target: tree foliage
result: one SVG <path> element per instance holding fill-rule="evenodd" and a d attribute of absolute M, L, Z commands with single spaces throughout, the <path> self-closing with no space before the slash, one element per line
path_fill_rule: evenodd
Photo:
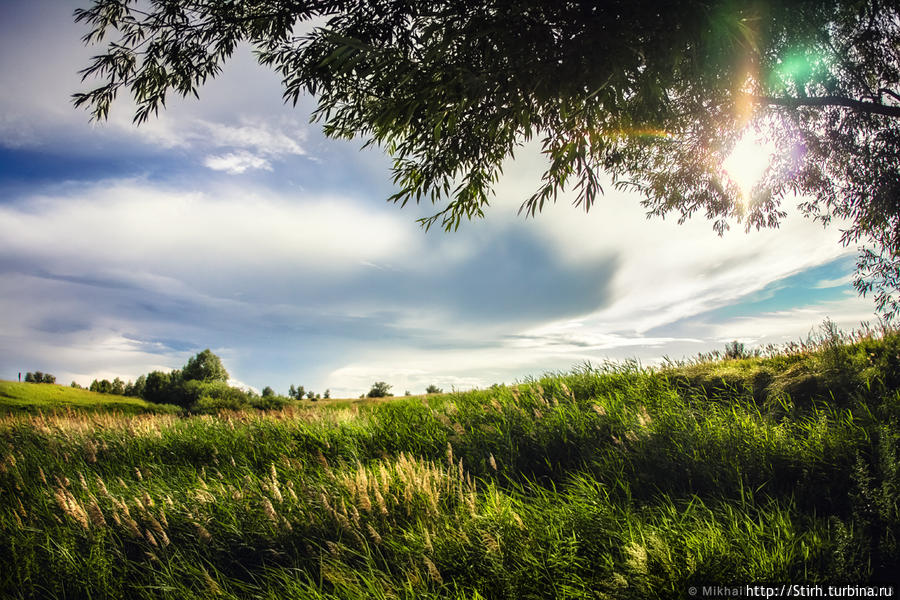
<path fill-rule="evenodd" d="M 206 349 L 189 359 L 187 363 L 182 370 L 182 376 L 184 380 L 189 381 L 194 380 L 208 382 L 216 381 L 227 382 L 229 375 L 219 357 L 213 353 L 208 349 Z"/>
<path fill-rule="evenodd" d="M 373 384 L 370 390 L 366 396 L 370 398 L 375 398 L 386 397 L 390 396 L 390 390 L 393 387 L 385 382 L 381 381 Z"/>
<path fill-rule="evenodd" d="M 331 137 L 361 137 L 386 149 L 394 159 L 395 202 L 446 201 L 424 224 L 456 229 L 463 218 L 482 216 L 505 160 L 529 139 L 538 138 L 548 161 L 540 187 L 522 203 L 522 211 L 533 216 L 564 189 L 575 190 L 575 203 L 589 210 L 608 179 L 612 186 L 638 191 L 649 214 L 706 215 L 720 233 L 737 221 L 749 228 L 777 226 L 792 195 L 802 197 L 801 211 L 816 219 L 846 223 L 842 243 L 860 245 L 855 286 L 863 293 L 873 292 L 878 306 L 888 317 L 897 311 L 900 282 L 900 13 L 897 4 L 880 0 L 703 1 L 561 2 L 514 0 L 408 2 L 399 0 L 147 0 L 95 0 L 89 8 L 76 11 L 76 19 L 90 27 L 84 41 L 106 45 L 83 71 L 85 78 L 100 78 L 100 86 L 75 96 L 75 104 L 89 106 L 95 118 L 105 118 L 116 95 L 124 89 L 136 101 L 136 123 L 157 112 L 169 93 L 196 95 L 201 84 L 218 73 L 239 42 L 250 42 L 260 62 L 282 73 L 286 100 L 296 104 L 301 94 L 314 94 L 319 104 L 313 115 Z M 779 148 L 761 183 L 746 197 L 723 173 L 722 163 L 748 126 L 758 126 Z"/>
<path fill-rule="evenodd" d="M 25 382 L 36 383 L 47 383 L 54 384 L 56 381 L 56 377 L 49 373 L 44 373 L 40 371 L 33 372 L 27 372 L 24 379 Z"/>

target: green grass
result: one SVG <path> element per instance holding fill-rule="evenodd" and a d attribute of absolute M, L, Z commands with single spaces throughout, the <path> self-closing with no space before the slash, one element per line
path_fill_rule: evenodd
<path fill-rule="evenodd" d="M 487 390 L 391 400 L 308 403 L 271 411 L 223 411 L 217 415 L 129 414 L 100 411 L 0 416 L 0 596 L 15 598 L 684 598 L 689 586 L 753 583 L 885 582 L 895 580 L 900 534 L 900 337 L 891 332 L 759 358 L 686 364 L 655 372 L 628 365 L 582 368 Z"/>
<path fill-rule="evenodd" d="M 52 384 L 23 383 L 0 380 L 0 413 L 30 413 L 72 410 L 85 411 L 117 411 L 127 414 L 154 413 L 163 413 L 177 411 L 176 406 L 152 404 L 138 398 L 96 393 L 88 390 Z"/>

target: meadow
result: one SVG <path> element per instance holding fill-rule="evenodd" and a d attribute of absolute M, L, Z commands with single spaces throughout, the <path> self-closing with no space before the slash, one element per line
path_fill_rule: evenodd
<path fill-rule="evenodd" d="M 203 415 L 70 406 L 34 412 L 22 404 L 0 418 L 0 596 L 12 598 L 685 598 L 690 586 L 755 583 L 895 583 L 900 556 L 900 333 L 886 331 L 846 337 L 830 336 L 759 357 L 697 360 L 649 370 L 632 363 L 580 367 L 514 384 L 475 391 L 376 401 L 297 402 L 274 410 L 221 411 Z"/>

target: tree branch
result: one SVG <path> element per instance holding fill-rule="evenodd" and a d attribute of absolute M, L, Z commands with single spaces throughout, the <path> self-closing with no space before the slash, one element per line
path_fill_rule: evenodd
<path fill-rule="evenodd" d="M 807 97 L 799 98 L 756 96 L 750 96 L 757 103 L 792 108 L 807 106 L 811 107 L 840 106 L 850 108 L 858 112 L 869 114 L 876 114 L 900 119 L 900 106 L 888 105 L 872 102 L 867 102 L 840 96 Z"/>

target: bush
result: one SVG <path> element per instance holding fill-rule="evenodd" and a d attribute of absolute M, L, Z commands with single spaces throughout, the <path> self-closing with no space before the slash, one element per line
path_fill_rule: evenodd
<path fill-rule="evenodd" d="M 165 403 L 169 402 L 170 388 L 172 381 L 172 375 L 159 370 L 151 372 L 147 375 L 142 398 L 148 402 L 159 403 Z"/>
<path fill-rule="evenodd" d="M 724 355 L 724 359 L 742 359 L 754 357 L 758 357 L 761 352 L 757 349 L 751 351 L 746 348 L 744 344 L 735 340 L 727 344 L 725 348 Z"/>
<path fill-rule="evenodd" d="M 443 392 L 443 390 L 435 385 L 431 383 L 426 389 L 426 394 L 438 394 Z"/>
<path fill-rule="evenodd" d="M 112 383 L 106 379 L 102 380 L 98 380 L 94 379 L 90 385 L 89 390 L 93 392 L 107 394 L 112 393 Z"/>
<path fill-rule="evenodd" d="M 34 383 L 55 383 L 56 379 L 54 375 L 48 373 L 44 373 L 40 371 L 36 371 L 34 372 L 27 372 L 25 378 L 25 382 Z"/>
<path fill-rule="evenodd" d="M 370 390 L 367 395 L 370 398 L 386 397 L 390 395 L 390 390 L 392 386 L 383 381 L 381 382 L 375 382 Z"/>
<path fill-rule="evenodd" d="M 146 375 L 142 375 L 133 383 L 129 382 L 125 387 L 124 395 L 132 397 L 143 397 L 146 384 Z"/>

